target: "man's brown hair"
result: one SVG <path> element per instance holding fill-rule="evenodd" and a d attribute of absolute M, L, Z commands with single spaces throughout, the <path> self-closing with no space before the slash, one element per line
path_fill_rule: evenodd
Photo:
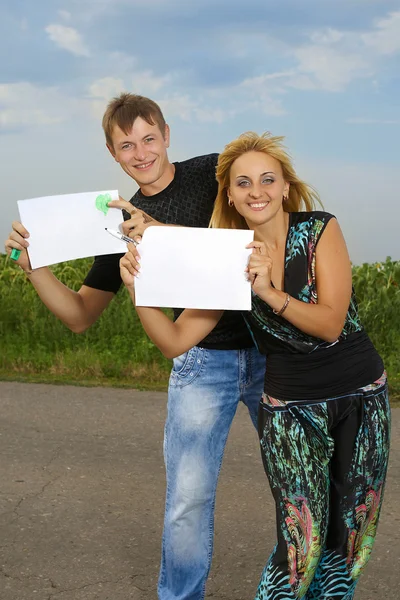
<path fill-rule="evenodd" d="M 134 94 L 128 93 L 123 93 L 112 99 L 109 103 L 103 117 L 102 124 L 108 146 L 113 149 L 112 134 L 116 125 L 128 136 L 135 120 L 139 117 L 151 125 L 157 125 L 164 137 L 165 135 L 165 120 L 161 110 L 158 104 L 149 98 Z"/>

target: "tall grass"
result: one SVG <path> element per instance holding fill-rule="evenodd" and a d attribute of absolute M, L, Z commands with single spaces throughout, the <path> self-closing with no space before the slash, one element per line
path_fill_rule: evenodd
<path fill-rule="evenodd" d="M 99 320 L 84 334 L 73 334 L 45 308 L 32 286 L 17 266 L 4 255 L 0 255 L 0 293 L 1 297 L 0 330 L 0 378 L 79 382 L 83 383 L 123 385 L 142 388 L 165 388 L 170 366 L 143 332 L 126 290 L 122 288 Z M 393 394 L 400 397 L 400 263 L 388 258 L 385 263 L 367 264 L 354 268 L 354 282 L 362 320 L 373 341 L 384 358 L 389 375 Z M 81 259 L 53 267 L 54 274 L 65 284 L 75 290 L 79 288 L 91 264 L 91 259 Z"/>
<path fill-rule="evenodd" d="M 400 261 L 393 261 L 389 257 L 384 263 L 364 264 L 353 269 L 353 280 L 359 305 L 361 319 L 368 333 L 384 360 L 389 377 L 389 384 L 392 394 L 400 399 Z"/>
<path fill-rule="evenodd" d="M 23 273 L 12 261 L 0 255 L 0 283 L 1 305 L 0 330 L 0 376 L 9 378 L 29 376 L 41 380 L 48 378 L 54 381 L 77 381 L 97 383 L 112 383 L 142 387 L 165 387 L 167 381 L 170 364 L 160 353 L 144 333 L 126 291 L 123 287 L 97 322 L 83 334 L 74 334 L 48 311 L 38 297 L 35 290 Z M 69 287 L 75 290 L 79 288 L 91 265 L 90 259 L 82 259 L 56 266 L 52 269 L 56 277 Z"/>

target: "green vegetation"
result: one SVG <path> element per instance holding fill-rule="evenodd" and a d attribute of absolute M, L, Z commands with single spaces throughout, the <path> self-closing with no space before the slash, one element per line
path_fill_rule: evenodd
<path fill-rule="evenodd" d="M 389 258 L 383 263 L 365 264 L 353 268 L 353 280 L 360 311 L 361 320 L 376 347 L 384 360 L 389 380 L 389 387 L 392 399 L 400 402 L 400 261 L 393 261 Z"/>
<path fill-rule="evenodd" d="M 0 378 L 4 380 L 41 381 L 95 385 L 112 385 L 145 389 L 166 389 L 170 364 L 150 341 L 144 333 L 125 289 L 121 289 L 99 320 L 83 334 L 74 334 L 51 314 L 41 302 L 34 289 L 21 270 L 11 261 L 1 254 L 0 267 L 1 318 L 0 325 Z M 52 271 L 64 284 L 75 290 L 79 288 L 90 267 L 91 260 L 83 259 L 55 266 Z"/>
<path fill-rule="evenodd" d="M 109 307 L 96 324 L 83 334 L 73 334 L 44 307 L 33 288 L 18 267 L 4 255 L 0 255 L 1 318 L 0 323 L 0 379 L 9 380 L 132 387 L 140 389 L 166 389 L 170 364 L 158 351 L 143 332 L 125 289 L 121 289 Z M 384 264 L 366 264 L 354 268 L 354 281 L 362 320 L 373 341 L 382 355 L 389 375 L 392 399 L 400 399 L 400 263 L 388 258 Z M 79 288 L 91 264 L 89 258 L 59 265 L 53 268 L 55 275 L 68 286 L 75 290 Z"/>

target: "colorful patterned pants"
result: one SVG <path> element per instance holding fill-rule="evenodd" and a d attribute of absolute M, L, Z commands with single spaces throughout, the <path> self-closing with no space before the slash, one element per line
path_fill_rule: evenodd
<path fill-rule="evenodd" d="M 259 411 L 259 431 L 264 466 L 276 504 L 278 542 L 263 572 L 255 600 L 329 600 L 349 600 L 353 598 L 356 583 L 370 556 L 375 537 L 382 501 L 389 454 L 390 412 L 385 374 L 380 380 L 351 394 L 316 402 L 293 402 L 287 404 L 264 395 Z"/>

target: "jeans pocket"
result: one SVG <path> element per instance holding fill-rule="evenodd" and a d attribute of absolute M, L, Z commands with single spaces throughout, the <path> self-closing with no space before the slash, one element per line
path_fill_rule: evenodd
<path fill-rule="evenodd" d="M 199 374 L 205 359 L 206 351 L 205 349 L 195 346 L 185 353 L 173 359 L 173 366 L 170 381 L 170 385 L 183 386 L 190 384 Z"/>

